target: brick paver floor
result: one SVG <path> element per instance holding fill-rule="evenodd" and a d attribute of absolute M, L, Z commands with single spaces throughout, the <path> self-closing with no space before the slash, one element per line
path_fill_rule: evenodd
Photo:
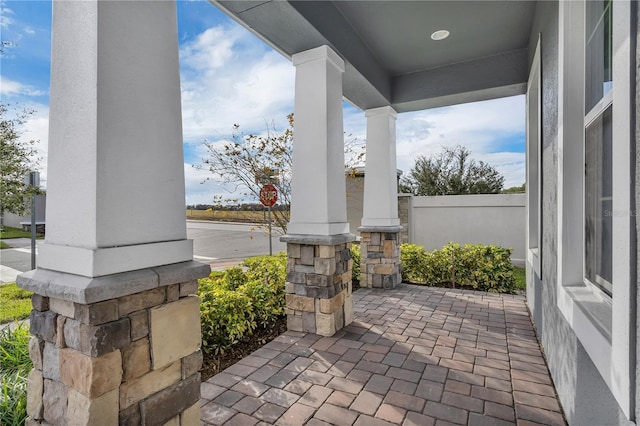
<path fill-rule="evenodd" d="M 458 424 L 467 425 L 561 425 L 565 424 L 545 362 L 543 358 L 522 296 L 434 288 L 402 284 L 394 290 L 360 289 L 354 293 L 355 321 L 331 338 L 297 332 L 287 332 L 247 357 L 202 384 L 201 417 L 205 425 L 245 425 L 266 424 L 289 425 L 352 425 L 361 426 L 394 425 L 441 426 Z"/>

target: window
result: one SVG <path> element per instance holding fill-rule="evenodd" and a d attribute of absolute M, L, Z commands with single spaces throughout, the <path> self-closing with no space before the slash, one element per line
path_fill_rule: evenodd
<path fill-rule="evenodd" d="M 558 135 L 559 173 L 558 204 L 558 271 L 561 284 L 556 288 L 557 306 L 625 414 L 630 419 L 634 417 L 635 337 L 636 282 L 635 209 L 635 187 L 632 179 L 635 161 L 634 116 L 635 70 L 635 39 L 637 32 L 634 18 L 637 14 L 637 1 L 595 1 L 564 1 L 559 3 L 559 94 L 558 121 L 561 125 Z"/>
<path fill-rule="evenodd" d="M 584 158 L 585 162 L 584 185 L 584 271 L 586 281 L 594 284 L 610 296 L 612 292 L 612 229 L 613 223 L 612 182 L 612 45 L 611 0 L 604 1 L 587 1 L 585 7 L 585 137 Z"/>
<path fill-rule="evenodd" d="M 585 26 L 586 32 L 585 55 L 585 110 L 587 114 L 612 88 L 612 31 L 611 8 L 611 0 L 587 1 L 585 5 Z"/>

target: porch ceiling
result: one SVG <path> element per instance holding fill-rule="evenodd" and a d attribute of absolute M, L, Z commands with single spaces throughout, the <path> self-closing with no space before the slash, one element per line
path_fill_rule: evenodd
<path fill-rule="evenodd" d="M 534 1 L 263 1 L 211 0 L 219 7 L 287 57 L 305 50 L 328 44 L 347 62 L 343 81 L 344 96 L 361 109 L 390 105 L 401 112 L 524 93 L 527 78 L 529 37 L 535 9 Z M 431 41 L 430 34 L 439 29 L 450 30 L 450 37 L 441 41 Z"/>

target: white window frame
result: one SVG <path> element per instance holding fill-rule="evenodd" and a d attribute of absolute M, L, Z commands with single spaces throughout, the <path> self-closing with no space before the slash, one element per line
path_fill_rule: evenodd
<path fill-rule="evenodd" d="M 584 275 L 584 201 L 583 192 L 584 166 L 585 112 L 584 97 L 584 66 L 585 8 L 583 2 L 561 1 L 559 5 L 558 162 L 558 276 L 561 284 L 557 286 L 557 306 L 572 328 L 627 418 L 633 418 L 633 393 L 631 386 L 635 372 L 632 362 L 631 334 L 635 329 L 632 272 L 634 253 L 631 253 L 631 236 L 634 231 L 631 198 L 632 187 L 631 174 L 631 87 L 631 46 L 630 42 L 632 6 L 628 0 L 612 1 L 613 43 L 613 124 L 612 159 L 614 166 L 612 178 L 613 192 L 613 246 L 612 251 L 613 273 L 613 289 L 611 298 L 596 286 L 585 284 Z"/>

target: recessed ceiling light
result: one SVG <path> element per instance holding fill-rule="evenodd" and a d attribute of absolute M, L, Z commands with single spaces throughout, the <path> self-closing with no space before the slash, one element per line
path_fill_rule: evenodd
<path fill-rule="evenodd" d="M 444 30 L 439 30 L 432 33 L 431 35 L 431 39 L 437 41 L 443 40 L 447 38 L 450 34 L 451 33 L 447 30 L 446 30 L 442 29 Z"/>

